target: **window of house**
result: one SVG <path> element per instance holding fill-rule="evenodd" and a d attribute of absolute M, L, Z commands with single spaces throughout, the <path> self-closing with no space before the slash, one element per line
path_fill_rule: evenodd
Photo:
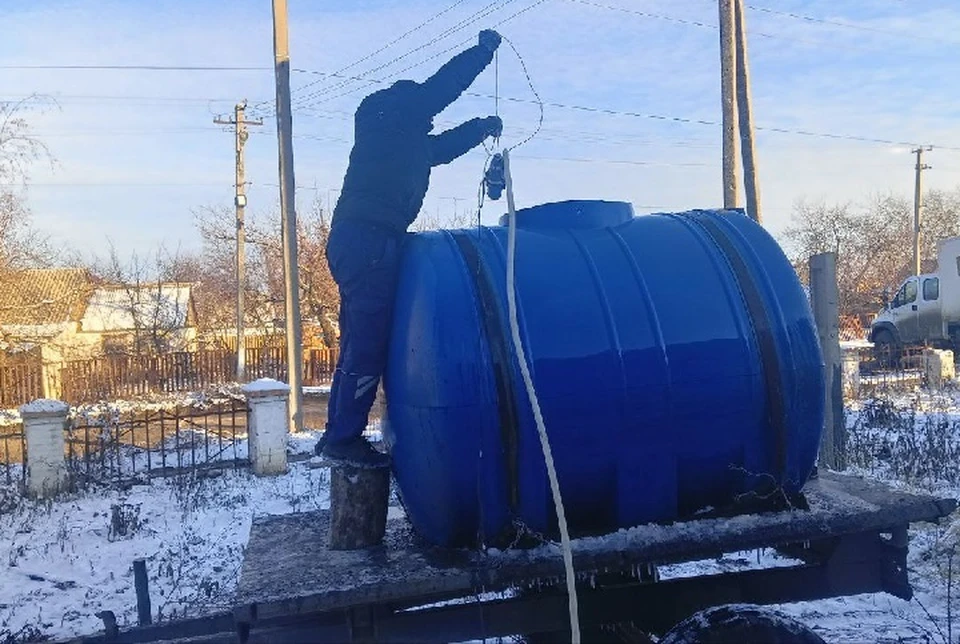
<path fill-rule="evenodd" d="M 938 299 L 939 295 L 939 278 L 928 278 L 924 280 L 923 287 L 923 299 L 926 301 L 934 301 Z"/>

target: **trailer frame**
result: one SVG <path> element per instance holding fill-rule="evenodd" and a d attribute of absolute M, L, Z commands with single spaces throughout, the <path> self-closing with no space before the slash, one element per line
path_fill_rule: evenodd
<path fill-rule="evenodd" d="M 560 548 L 550 542 L 529 550 L 486 551 L 438 548 L 422 542 L 403 517 L 389 520 L 384 546 L 361 551 L 330 551 L 325 548 L 328 511 L 254 519 L 233 611 L 209 617 L 137 628 L 81 640 L 89 642 L 159 642 L 163 641 L 267 643 L 294 642 L 447 642 L 518 634 L 561 633 L 569 627 Z M 646 525 L 600 537 L 585 537 L 572 542 L 580 592 L 581 627 L 619 631 L 625 641 L 644 641 L 642 633 L 661 633 L 700 609 L 727 604 L 779 604 L 877 592 L 908 599 L 912 596 L 907 570 L 908 530 L 911 523 L 937 521 L 956 510 L 956 500 L 900 492 L 878 482 L 823 472 L 803 488 L 810 509 L 692 520 L 666 526 Z M 672 579 L 658 579 L 657 566 L 715 558 L 721 554 L 771 548 L 786 556 L 785 565 Z"/>

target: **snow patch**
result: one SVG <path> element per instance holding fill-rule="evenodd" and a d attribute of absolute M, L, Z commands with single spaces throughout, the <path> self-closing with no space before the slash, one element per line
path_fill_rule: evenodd
<path fill-rule="evenodd" d="M 242 387 L 242 391 L 247 394 L 256 394 L 275 393 L 279 394 L 284 393 L 289 393 L 290 387 L 285 383 L 269 378 L 262 378 L 247 384 Z"/>
<path fill-rule="evenodd" d="M 65 403 L 59 400 L 43 399 L 39 399 L 23 405 L 20 408 L 20 414 L 48 414 L 65 413 L 69 410 L 69 406 Z"/>

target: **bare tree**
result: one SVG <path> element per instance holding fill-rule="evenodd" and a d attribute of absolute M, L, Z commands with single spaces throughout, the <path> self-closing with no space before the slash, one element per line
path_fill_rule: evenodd
<path fill-rule="evenodd" d="M 31 132 L 27 116 L 31 112 L 43 111 L 56 104 L 52 101 L 36 95 L 14 102 L 0 102 L 0 271 L 48 265 L 54 262 L 55 254 L 47 239 L 31 228 L 29 210 L 26 204 L 26 188 L 29 178 L 29 172 L 33 165 L 43 161 L 54 164 L 54 159 L 46 145 Z"/>
<path fill-rule="evenodd" d="M 196 221 L 203 242 L 202 267 L 198 274 L 198 314 L 208 332 L 216 328 L 233 328 L 236 285 L 235 268 L 235 232 L 234 215 L 232 209 L 204 207 L 195 211 Z M 319 326 L 323 342 L 328 346 L 336 346 L 338 339 L 337 318 L 339 310 L 339 291 L 327 265 L 326 248 L 331 228 L 330 216 L 319 199 L 315 199 L 307 210 L 298 214 L 298 258 L 302 312 L 305 321 Z M 279 215 L 272 214 L 267 217 L 255 215 L 248 218 L 246 227 L 247 255 L 246 319 L 249 325 L 265 329 L 277 326 L 278 320 L 269 317 L 282 315 L 284 301 L 282 247 L 282 235 Z M 472 225 L 472 214 L 465 209 L 453 217 L 441 218 L 439 214 L 422 213 L 413 227 L 415 231 L 433 230 L 442 227 L 467 227 Z"/>
<path fill-rule="evenodd" d="M 475 227 L 477 224 L 477 216 L 476 211 L 471 212 L 467 209 L 463 209 L 457 210 L 456 205 L 458 199 L 454 201 L 454 213 L 447 215 L 443 214 L 438 210 L 431 212 L 428 210 L 422 210 L 410 228 L 414 232 L 424 232 L 446 228 L 464 228 Z"/>
<path fill-rule="evenodd" d="M 303 315 L 309 321 L 319 325 L 325 346 L 336 346 L 338 339 L 336 321 L 339 309 L 339 291 L 330 273 L 326 256 L 326 246 L 330 231 L 328 216 L 319 200 L 315 199 L 307 211 L 298 215 L 298 262 L 300 277 L 300 293 Z M 267 290 L 270 294 L 270 300 L 280 308 L 283 304 L 283 284 L 282 239 L 279 217 L 272 217 L 269 226 L 259 222 L 250 227 L 250 240 L 259 247 L 263 257 Z"/>
<path fill-rule="evenodd" d="M 197 285 L 198 319 L 205 336 L 226 347 L 234 335 L 237 280 L 235 268 L 235 215 L 232 209 L 211 207 L 204 207 L 195 211 L 195 222 L 202 240 L 201 263 L 194 274 Z M 245 289 L 245 323 L 248 328 L 258 329 L 265 334 L 271 333 L 276 326 L 275 321 L 278 299 L 269 287 L 264 249 L 275 243 L 250 221 L 247 228 L 247 243 Z"/>
<path fill-rule="evenodd" d="M 898 195 L 877 195 L 863 205 L 799 202 L 794 208 L 792 226 L 785 231 L 784 238 L 790 247 L 797 270 L 805 278 L 807 258 L 814 254 L 831 251 L 838 254 L 838 274 L 841 314 L 862 317 L 875 313 L 887 290 L 894 288 L 909 274 L 912 255 L 912 236 L 913 214 L 911 201 Z M 947 192 L 932 190 L 925 195 L 921 255 L 925 272 L 935 269 L 937 243 L 942 239 L 960 234 L 960 189 Z"/>
<path fill-rule="evenodd" d="M 137 355 L 163 353 L 187 348 L 186 328 L 191 317 L 189 292 L 192 282 L 188 282 L 190 266 L 182 262 L 179 252 L 171 253 L 161 245 L 152 257 L 144 258 L 133 252 L 127 262 L 121 259 L 114 245 L 110 241 L 108 258 L 95 262 L 91 269 L 98 287 L 89 306 L 93 315 L 99 315 L 105 336 L 115 334 L 117 340 L 112 346 L 113 351 L 133 352 Z"/>

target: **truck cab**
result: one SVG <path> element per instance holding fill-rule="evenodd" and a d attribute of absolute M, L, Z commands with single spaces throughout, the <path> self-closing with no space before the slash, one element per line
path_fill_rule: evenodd
<path fill-rule="evenodd" d="M 924 344 L 938 344 L 948 339 L 941 310 L 940 276 L 936 274 L 925 274 L 907 278 L 901 285 L 894 296 L 877 316 L 872 325 L 870 340 L 879 345 L 892 345 L 896 347 Z"/>
<path fill-rule="evenodd" d="M 938 242 L 937 272 L 908 277 L 900 286 L 894 296 L 876 316 L 871 326 L 869 340 L 874 343 L 879 357 L 886 356 L 892 359 L 899 356 L 902 348 L 908 346 L 928 346 L 951 349 L 957 352 L 960 347 L 960 237 L 952 237 Z"/>

